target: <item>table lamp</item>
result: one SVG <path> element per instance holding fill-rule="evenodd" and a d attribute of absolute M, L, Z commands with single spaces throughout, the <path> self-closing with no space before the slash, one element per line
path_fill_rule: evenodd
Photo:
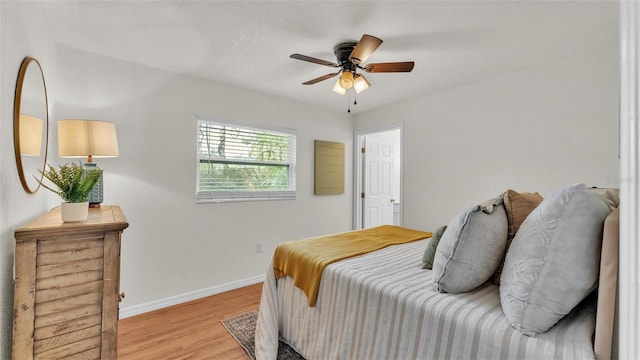
<path fill-rule="evenodd" d="M 97 164 L 93 163 L 93 158 L 118 157 L 119 153 L 116 133 L 115 124 L 109 122 L 93 120 L 66 119 L 58 121 L 58 147 L 59 157 L 64 158 L 82 158 L 86 157 L 87 161 L 84 165 L 85 170 L 97 168 Z M 91 207 L 99 207 L 103 200 L 103 182 L 102 176 L 90 193 L 88 199 Z"/>

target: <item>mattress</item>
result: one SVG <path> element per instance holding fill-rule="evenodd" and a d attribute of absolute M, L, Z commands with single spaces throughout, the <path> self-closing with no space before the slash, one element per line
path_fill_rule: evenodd
<path fill-rule="evenodd" d="M 255 348 L 257 359 L 276 359 L 278 336 L 308 359 L 594 359 L 592 338 L 595 326 L 595 299 L 591 296 L 546 333 L 533 337 L 522 335 L 509 324 L 501 310 L 498 286 L 487 284 L 472 292 L 463 294 L 444 294 L 433 290 L 431 270 L 421 269 L 421 258 L 428 240 L 420 240 L 407 244 L 397 245 L 329 265 L 324 270 L 315 307 L 309 307 L 305 294 L 294 286 L 291 277 L 276 279 L 271 264 L 267 270 L 256 330 Z"/>

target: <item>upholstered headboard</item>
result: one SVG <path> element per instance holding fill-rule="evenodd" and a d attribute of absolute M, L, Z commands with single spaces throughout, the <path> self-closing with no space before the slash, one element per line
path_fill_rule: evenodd
<path fill-rule="evenodd" d="M 619 209 L 617 208 L 604 220 L 603 237 L 599 281 L 594 348 L 596 359 L 601 360 L 610 360 L 612 357 L 612 345 L 613 339 L 615 308 L 617 287 L 619 244 Z"/>

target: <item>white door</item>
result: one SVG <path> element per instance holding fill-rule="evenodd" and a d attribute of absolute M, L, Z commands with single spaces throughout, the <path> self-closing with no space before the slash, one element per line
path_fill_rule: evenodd
<path fill-rule="evenodd" d="M 391 195 L 393 176 L 393 142 L 382 137 L 378 137 L 374 135 L 367 135 L 364 140 L 364 151 L 363 156 L 364 160 L 363 193 L 363 228 L 368 228 L 388 224 L 393 224 L 393 200 Z"/>

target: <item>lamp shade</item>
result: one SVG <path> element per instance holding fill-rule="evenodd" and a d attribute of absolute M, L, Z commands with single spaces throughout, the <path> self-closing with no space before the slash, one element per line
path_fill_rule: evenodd
<path fill-rule="evenodd" d="M 43 126 L 43 120 L 26 114 L 20 114 L 19 136 L 20 146 L 20 154 L 23 155 L 34 156 L 38 157 L 41 153 Z"/>
<path fill-rule="evenodd" d="M 354 85 L 355 89 L 358 94 L 367 89 L 370 85 L 370 84 L 363 75 L 357 74 L 355 78 Z"/>
<path fill-rule="evenodd" d="M 348 71 L 344 71 L 340 77 L 339 79 L 339 83 L 342 88 L 346 90 L 351 89 L 349 88 L 353 87 L 354 81 L 354 77 L 352 73 Z"/>
<path fill-rule="evenodd" d="M 117 157 L 119 154 L 115 124 L 109 122 L 92 120 L 58 120 L 58 151 L 60 157 L 80 158 L 85 157 Z"/>
<path fill-rule="evenodd" d="M 346 93 L 346 89 L 343 88 L 340 84 L 340 79 L 338 79 L 335 84 L 332 90 L 337 93 L 341 95 L 345 95 Z"/>

